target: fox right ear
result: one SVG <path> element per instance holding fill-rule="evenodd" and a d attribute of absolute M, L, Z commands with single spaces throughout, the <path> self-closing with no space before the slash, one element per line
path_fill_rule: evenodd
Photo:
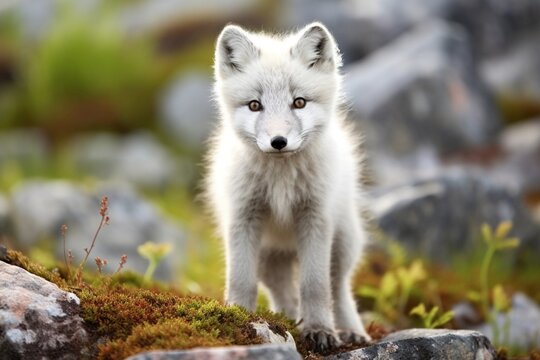
<path fill-rule="evenodd" d="M 242 72 L 246 64 L 259 55 L 259 51 L 249 38 L 249 34 L 239 26 L 233 25 L 227 25 L 222 31 L 217 40 L 215 56 L 215 67 L 216 75 L 223 77 L 227 77 L 235 72 Z"/>

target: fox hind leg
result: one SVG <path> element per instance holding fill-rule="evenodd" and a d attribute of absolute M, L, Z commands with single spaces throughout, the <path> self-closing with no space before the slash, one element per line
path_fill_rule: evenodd
<path fill-rule="evenodd" d="M 298 314 L 299 292 L 297 284 L 295 280 L 296 266 L 297 260 L 296 256 L 293 252 L 273 251 L 267 250 L 261 252 L 261 256 L 259 266 L 259 275 L 262 282 L 269 291 L 272 311 L 283 312 L 288 317 L 296 320 Z"/>

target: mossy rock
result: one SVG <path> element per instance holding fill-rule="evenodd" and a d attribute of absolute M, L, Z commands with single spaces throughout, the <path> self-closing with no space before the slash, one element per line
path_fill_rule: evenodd
<path fill-rule="evenodd" d="M 66 269 L 53 271 L 33 262 L 19 252 L 7 250 L 0 259 L 24 269 L 56 284 L 63 289 L 73 292 L 80 298 L 80 316 L 84 319 L 88 332 L 98 339 L 100 344 L 91 356 L 100 359 L 121 359 L 140 352 L 152 350 L 187 349 L 204 346 L 209 347 L 216 346 L 260 344 L 262 341 L 258 336 L 251 323 L 261 321 L 267 322 L 273 331 L 284 336 L 288 330 L 298 340 L 298 333 L 293 322 L 283 316 L 266 310 L 251 312 L 237 306 L 228 306 L 219 300 L 197 296 L 186 296 L 174 290 L 161 287 L 146 288 L 141 286 L 140 276 L 128 272 L 111 277 L 98 275 L 85 274 L 85 283 L 81 286 L 75 286 L 65 279 Z"/>

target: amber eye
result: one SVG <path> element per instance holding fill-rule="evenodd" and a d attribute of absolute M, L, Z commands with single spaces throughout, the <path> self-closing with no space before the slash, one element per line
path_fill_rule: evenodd
<path fill-rule="evenodd" d="M 300 109 L 304 108 L 306 104 L 306 100 L 303 98 L 299 97 L 299 98 L 294 99 L 293 106 L 294 104 L 294 108 L 299 109 Z"/>
<path fill-rule="evenodd" d="M 261 103 L 259 101 L 253 100 L 249 102 L 248 106 L 251 111 L 256 112 L 261 111 L 262 107 Z"/>

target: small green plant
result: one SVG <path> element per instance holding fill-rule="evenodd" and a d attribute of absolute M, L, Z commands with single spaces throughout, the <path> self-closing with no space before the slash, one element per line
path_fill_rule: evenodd
<path fill-rule="evenodd" d="M 159 244 L 152 242 L 146 242 L 146 243 L 138 247 L 138 253 L 149 261 L 149 264 L 146 271 L 144 275 L 144 282 L 149 283 L 152 279 L 155 271 L 157 267 L 164 257 L 170 253 L 172 249 L 172 245 L 169 243 L 163 243 Z"/>
<path fill-rule="evenodd" d="M 359 289 L 359 295 L 374 299 L 375 303 L 374 307 L 376 312 L 382 315 L 389 320 L 397 320 L 401 317 L 404 317 L 405 309 L 414 286 L 426 279 L 427 276 L 422 261 L 416 259 L 409 267 L 401 266 L 395 270 L 386 272 L 382 278 L 379 287 L 364 286 Z"/>
<path fill-rule="evenodd" d="M 493 303 L 493 307 L 496 312 L 504 314 L 504 318 L 505 317 L 502 331 L 503 335 L 501 339 L 495 337 L 495 336 L 500 337 L 499 330 L 496 334 L 494 330 L 494 342 L 498 342 L 500 339 L 502 344 L 509 344 L 510 318 L 508 313 L 511 307 L 511 301 L 508 295 L 500 283 L 494 286 L 492 291 Z M 498 328 L 495 319 L 493 319 L 492 325 Z"/>
<path fill-rule="evenodd" d="M 423 323 L 423 327 L 427 328 L 432 329 L 442 326 L 452 320 L 453 316 L 454 315 L 452 311 L 448 311 L 441 314 L 439 314 L 439 306 L 434 306 L 431 310 L 427 311 L 424 303 L 421 303 L 411 310 L 409 314 L 412 315 L 417 315 L 421 319 Z"/>
<path fill-rule="evenodd" d="M 476 297 L 480 302 L 483 313 L 492 328 L 493 336 L 493 342 L 500 345 L 500 331 L 495 317 L 490 308 L 490 294 L 489 271 L 493 258 L 497 251 L 513 249 L 519 246 L 520 240 L 514 237 L 507 237 L 513 226 L 512 221 L 504 221 L 498 225 L 495 231 L 487 224 L 482 225 L 482 238 L 487 246 L 487 249 L 482 262 L 480 277 L 480 293 Z M 493 303 L 495 311 L 500 312 L 506 312 L 510 307 L 510 303 L 501 285 L 496 285 L 493 289 Z M 510 326 L 507 323 L 506 327 Z"/>

